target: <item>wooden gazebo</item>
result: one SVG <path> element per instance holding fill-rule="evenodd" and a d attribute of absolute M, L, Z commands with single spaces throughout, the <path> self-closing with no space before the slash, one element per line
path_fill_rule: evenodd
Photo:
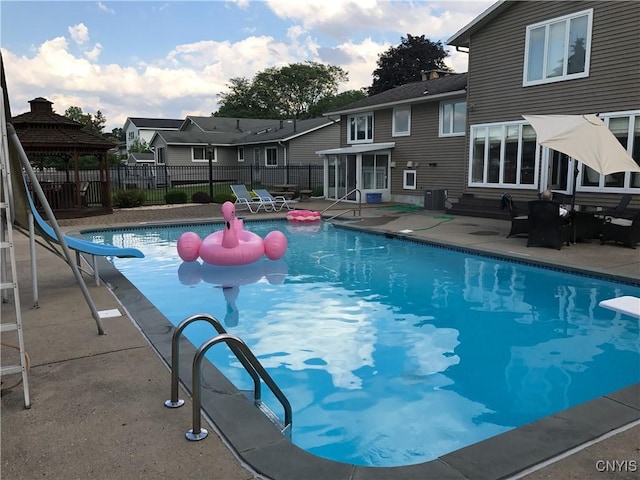
<path fill-rule="evenodd" d="M 107 158 L 108 150 L 114 147 L 114 143 L 99 134 L 85 129 L 83 125 L 64 116 L 54 113 L 52 107 L 53 103 L 41 97 L 29 101 L 31 111 L 12 117 L 12 123 L 22 146 L 37 174 L 42 187 L 53 210 L 58 217 L 74 217 L 108 213 L 112 212 L 110 190 L 109 171 Z M 97 169 L 80 170 L 79 159 L 84 156 L 94 156 L 97 160 Z"/>

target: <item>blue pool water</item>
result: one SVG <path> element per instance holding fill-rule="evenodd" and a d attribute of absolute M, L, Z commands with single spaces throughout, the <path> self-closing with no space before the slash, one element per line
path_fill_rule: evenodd
<path fill-rule="evenodd" d="M 146 259 L 113 259 L 117 268 L 175 325 L 194 313 L 209 313 L 220 319 L 229 332 L 242 337 L 288 398 L 293 408 L 292 442 L 321 457 L 359 465 L 394 466 L 420 463 L 640 381 L 640 343 L 638 320 L 598 307 L 600 300 L 623 295 L 640 296 L 639 287 L 380 236 L 324 225 L 300 228 L 281 222 L 251 222 L 245 228 L 263 236 L 275 228 L 288 235 L 289 247 L 283 259 L 275 262 L 266 259 L 248 267 L 224 268 L 182 263 L 175 250 L 180 233 L 193 230 L 203 237 L 222 226 L 212 225 L 93 232 L 84 236 L 94 241 L 142 249 Z M 251 380 L 227 348 L 219 345 L 208 354 L 216 366 L 241 389 L 251 389 Z M 184 332 L 197 347 L 215 334 L 208 324 L 193 324 Z M 279 415 L 283 410 L 273 397 L 264 391 L 265 402 Z M 221 288 L 220 282 L 232 284 L 232 288 Z"/>

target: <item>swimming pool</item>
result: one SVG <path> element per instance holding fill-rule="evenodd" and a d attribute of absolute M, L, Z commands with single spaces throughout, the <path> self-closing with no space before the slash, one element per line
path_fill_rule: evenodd
<path fill-rule="evenodd" d="M 244 272 L 234 289 L 216 288 L 216 271 L 182 264 L 174 250 L 180 232 L 193 229 L 203 236 L 220 226 L 167 227 L 86 234 L 91 240 L 141 248 L 147 259 L 115 260 L 116 267 L 175 325 L 191 313 L 208 312 L 223 320 L 228 330 L 244 339 L 291 401 L 294 408 L 293 442 L 315 455 L 358 465 L 392 466 L 424 462 L 505 431 L 637 382 L 639 361 L 637 321 L 597 307 L 599 300 L 620 295 L 639 295 L 638 287 L 408 242 L 323 225 L 317 232 L 291 231 L 283 222 L 253 223 L 246 227 L 264 236 L 269 230 L 280 229 L 289 236 L 289 248 L 283 262 L 265 262 Z M 224 349 L 212 350 L 213 363 L 240 388 L 248 388 L 249 379 Z M 198 345 L 213 333 L 205 327 L 187 328 L 187 335 Z M 279 407 L 265 394 L 265 399 L 277 413 Z"/>

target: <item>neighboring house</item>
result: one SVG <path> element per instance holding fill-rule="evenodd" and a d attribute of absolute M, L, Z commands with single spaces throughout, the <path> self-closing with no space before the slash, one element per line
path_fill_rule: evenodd
<path fill-rule="evenodd" d="M 126 162 L 127 165 L 132 165 L 149 164 L 149 163 L 153 164 L 155 161 L 153 152 L 133 152 L 128 155 Z"/>
<path fill-rule="evenodd" d="M 123 131 L 125 132 L 126 144 L 126 150 L 129 151 L 131 146 L 136 140 L 143 141 L 149 144 L 156 131 L 161 130 L 179 130 L 185 119 L 166 119 L 150 118 L 128 117 L 124 124 Z"/>
<path fill-rule="evenodd" d="M 497 3 L 449 39 L 448 44 L 469 52 L 469 72 L 405 85 L 351 104 L 326 116 L 340 116 L 342 125 L 340 148 L 317 151 L 325 157 L 329 176 L 325 191 L 334 199 L 358 188 L 362 193 L 379 192 L 384 199 L 421 204 L 427 191 L 445 189 L 452 204 L 469 196 L 498 201 L 503 192 L 509 192 L 517 199 L 533 199 L 546 187 L 562 193 L 571 193 L 573 177 L 573 160 L 537 144 L 534 131 L 522 118 L 522 114 L 575 114 L 598 113 L 636 161 L 640 162 L 640 39 L 637 29 L 640 7 L 638 2 L 530 2 L 506 1 Z M 624 193 L 640 194 L 640 174 L 627 172 L 604 177 L 585 167 L 580 169 L 576 189 L 581 203 L 613 207 Z"/>
<path fill-rule="evenodd" d="M 409 83 L 353 103 L 340 110 L 324 114 L 331 118 L 340 116 L 341 122 L 340 148 L 320 149 L 316 153 L 324 157 L 326 175 L 325 194 L 329 198 L 338 199 L 348 195 L 349 200 L 359 200 L 356 189 L 361 193 L 363 201 L 368 193 L 380 194 L 382 200 L 421 204 L 426 191 L 449 189 L 449 196 L 462 194 L 464 187 L 463 171 L 466 145 L 465 132 L 467 75 L 434 71 L 423 73 L 423 81 Z"/>
<path fill-rule="evenodd" d="M 465 193 L 480 197 L 498 199 L 506 190 L 516 198 L 531 199 L 547 188 L 568 194 L 572 191 L 574 161 L 563 154 L 537 145 L 534 131 L 522 118 L 522 114 L 582 114 L 597 113 L 636 161 L 640 163 L 640 38 L 638 31 L 640 4 L 636 2 L 601 2 L 571 1 L 528 2 L 498 2 L 448 40 L 449 45 L 469 49 L 467 140 L 465 168 Z M 640 174 L 631 172 L 602 176 L 578 163 L 580 167 L 576 189 L 580 203 L 610 206 L 616 205 L 622 193 L 640 194 Z"/>
<path fill-rule="evenodd" d="M 208 164 L 209 160 L 216 166 L 253 165 L 267 167 L 316 164 L 320 162 L 315 152 L 319 148 L 336 145 L 339 140 L 339 127 L 333 120 L 325 118 L 291 121 L 247 119 L 237 119 L 214 117 L 186 117 L 182 128 L 178 131 L 158 130 L 149 143 L 151 148 L 155 153 L 155 160 L 158 165 L 183 166 Z"/>

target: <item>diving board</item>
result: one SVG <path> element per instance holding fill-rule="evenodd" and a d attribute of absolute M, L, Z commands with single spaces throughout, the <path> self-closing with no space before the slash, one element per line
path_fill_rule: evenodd
<path fill-rule="evenodd" d="M 608 309 L 624 314 L 640 318 L 640 298 L 631 296 L 622 296 L 620 297 L 604 300 L 599 303 L 599 306 Z"/>

